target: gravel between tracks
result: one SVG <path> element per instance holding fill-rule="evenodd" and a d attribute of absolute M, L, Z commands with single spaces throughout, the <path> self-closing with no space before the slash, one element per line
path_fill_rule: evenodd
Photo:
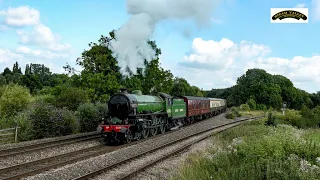
<path fill-rule="evenodd" d="M 71 152 L 82 149 L 87 148 L 94 146 L 101 145 L 101 141 L 100 143 L 98 139 L 94 139 L 96 140 L 92 140 L 83 142 L 78 142 L 73 144 L 69 144 L 61 146 L 53 147 L 33 152 L 29 152 L 15 155 L 3 158 L 0 158 L 1 163 L 0 164 L 0 169 L 6 167 L 24 163 L 46 158 L 66 153 Z"/>
<path fill-rule="evenodd" d="M 158 147 L 163 144 L 177 138 L 185 137 L 186 135 L 216 126 L 224 124 L 233 121 L 225 118 L 223 113 L 209 120 L 195 124 L 169 134 L 142 142 L 135 145 L 129 146 L 106 154 L 95 157 L 62 167 L 55 169 L 33 176 L 25 178 L 30 180 L 33 179 L 44 179 L 48 180 L 59 179 L 72 179 L 101 168 L 106 166 L 120 161 L 140 153 L 141 152 L 151 148 Z"/>
<path fill-rule="evenodd" d="M 207 139 L 205 140 L 200 142 L 193 145 L 185 152 L 180 153 L 170 158 L 165 160 L 160 163 L 158 163 L 154 166 L 150 168 L 148 168 L 143 172 L 137 175 L 136 177 L 132 178 L 132 180 L 157 180 L 159 179 L 164 180 L 169 179 L 179 173 L 180 167 L 185 163 L 187 163 L 187 158 L 191 155 L 197 155 L 197 153 L 201 153 L 205 151 L 206 149 L 210 149 L 213 145 L 212 139 Z"/>
<path fill-rule="evenodd" d="M 167 147 L 157 151 L 153 153 L 138 159 L 130 162 L 118 168 L 116 168 L 109 172 L 100 175 L 92 179 L 97 180 L 109 180 L 117 179 L 117 177 L 121 177 L 122 175 L 126 175 L 130 172 L 131 172 L 135 171 L 139 169 L 139 167 L 146 165 L 148 162 L 153 161 L 166 156 L 168 154 L 190 143 L 197 142 L 202 138 L 213 133 L 217 131 L 218 130 L 212 130 L 212 131 L 204 133 L 204 134 L 196 136 L 186 140 L 180 142 L 172 146 Z M 184 149 L 187 150 L 189 149 Z"/>
<path fill-rule="evenodd" d="M 25 146 L 28 145 L 32 145 L 39 144 L 47 142 L 51 142 L 53 141 L 67 139 L 72 138 L 85 136 L 86 135 L 97 134 L 97 132 L 90 132 L 88 133 L 82 133 L 71 135 L 63 136 L 59 137 L 47 138 L 35 140 L 22 142 L 17 143 L 3 144 L 0 145 L 0 151 L 4 149 L 19 147 Z"/>

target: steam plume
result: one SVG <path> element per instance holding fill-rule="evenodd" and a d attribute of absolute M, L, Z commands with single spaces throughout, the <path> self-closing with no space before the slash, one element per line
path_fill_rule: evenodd
<path fill-rule="evenodd" d="M 150 61 L 155 57 L 155 53 L 147 43 L 148 39 L 150 39 L 155 31 L 157 24 L 163 20 L 184 20 L 191 19 L 200 27 L 207 25 L 210 21 L 212 13 L 217 2 L 217 0 L 127 0 L 127 12 L 132 15 L 130 18 L 119 30 L 115 31 L 115 36 L 116 40 L 111 41 L 111 47 L 123 72 L 127 66 L 135 73 L 137 68 L 143 66 L 144 59 Z"/>

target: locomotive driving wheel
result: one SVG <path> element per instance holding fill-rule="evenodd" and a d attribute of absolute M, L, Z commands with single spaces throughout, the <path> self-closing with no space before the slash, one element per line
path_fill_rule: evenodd
<path fill-rule="evenodd" d="M 133 137 L 132 133 L 130 129 L 127 130 L 125 136 L 126 134 L 126 142 L 129 143 L 132 141 Z"/>
<path fill-rule="evenodd" d="M 150 128 L 150 134 L 151 136 L 155 136 L 157 134 L 158 128 L 156 127 L 152 128 Z M 151 125 L 157 125 L 158 124 L 158 120 L 160 120 L 155 116 L 150 117 L 152 118 Z"/>
<path fill-rule="evenodd" d="M 157 128 L 151 128 L 150 130 L 150 134 L 151 136 L 155 136 L 157 133 Z"/>
<path fill-rule="evenodd" d="M 146 129 L 146 128 L 142 130 L 141 133 L 142 138 L 145 138 L 143 139 L 148 138 L 149 134 L 149 129 Z"/>
<path fill-rule="evenodd" d="M 140 140 L 142 137 L 142 133 L 135 133 L 135 140 Z"/>
<path fill-rule="evenodd" d="M 166 121 L 162 118 L 160 118 L 160 122 L 161 124 L 159 128 L 159 133 L 164 133 L 166 129 L 165 122 Z"/>

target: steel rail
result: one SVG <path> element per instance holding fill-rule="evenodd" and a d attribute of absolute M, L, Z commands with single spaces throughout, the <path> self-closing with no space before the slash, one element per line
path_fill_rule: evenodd
<path fill-rule="evenodd" d="M 164 144 L 141 153 L 123 160 L 109 165 L 101 169 L 95 170 L 97 171 L 90 172 L 84 175 L 73 179 L 74 180 L 80 180 L 89 179 L 99 175 L 107 171 L 117 167 L 146 155 L 147 154 L 155 152 L 169 146 L 176 144 L 181 141 L 200 135 L 213 130 L 228 126 L 229 125 L 237 124 L 241 124 L 241 122 L 258 119 L 259 119 L 265 116 L 257 116 L 259 117 L 248 118 L 232 122 L 217 126 L 191 134 L 185 137 L 181 138 L 175 140 Z M 177 153 L 181 151 L 182 151 L 182 149 L 178 149 L 178 150 L 173 152 L 173 153 Z M 132 174 L 127 175 L 129 176 L 124 176 L 123 179 L 129 178 Z M 155 163 L 149 162 L 152 164 L 156 163 L 157 162 L 153 162 Z M 147 166 L 143 168 L 147 168 Z"/>
<path fill-rule="evenodd" d="M 48 142 L 46 142 L 35 144 L 31 144 L 23 146 L 16 147 L 0 150 L 0 158 L 4 158 L 10 156 L 16 155 L 18 154 L 36 151 L 49 148 L 65 145 L 83 141 L 85 141 L 100 138 L 101 136 L 98 132 L 97 134 L 93 134 L 75 137 L 70 138 L 66 139 L 60 139 Z"/>

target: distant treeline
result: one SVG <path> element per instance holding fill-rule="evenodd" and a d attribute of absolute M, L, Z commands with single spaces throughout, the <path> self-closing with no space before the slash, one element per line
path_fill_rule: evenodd
<path fill-rule="evenodd" d="M 225 89 L 213 89 L 204 93 L 210 97 L 215 97 L 224 98 L 228 100 L 228 106 L 238 106 L 253 100 L 255 101 L 257 105 L 262 104 L 266 105 L 269 109 L 271 107 L 277 109 L 282 108 L 284 102 L 288 106 L 286 107 L 293 109 L 301 109 L 304 105 L 309 108 L 313 108 L 320 104 L 320 92 L 311 94 L 303 90 L 294 87 L 292 82 L 287 78 L 281 75 L 272 75 L 261 69 L 249 69 L 246 73 L 237 79 L 237 83 L 233 86 Z"/>

